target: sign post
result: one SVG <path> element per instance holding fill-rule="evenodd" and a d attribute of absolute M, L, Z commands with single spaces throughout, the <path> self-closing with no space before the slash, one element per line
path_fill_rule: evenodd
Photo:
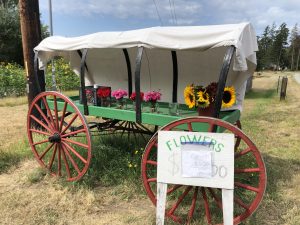
<path fill-rule="evenodd" d="M 222 196 L 223 218 L 224 225 L 233 225 L 233 200 L 234 178 L 234 134 L 218 133 L 188 132 L 180 131 L 159 131 L 158 136 L 158 155 L 157 178 L 157 198 L 156 225 L 164 225 L 166 197 L 167 193 L 167 184 L 179 184 L 217 188 L 222 188 Z"/>

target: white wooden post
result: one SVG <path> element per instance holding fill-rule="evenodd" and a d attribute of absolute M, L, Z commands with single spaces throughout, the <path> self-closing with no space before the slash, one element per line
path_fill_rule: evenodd
<path fill-rule="evenodd" d="M 224 225 L 233 225 L 233 197 L 234 191 L 232 190 L 226 189 L 222 189 L 222 199 L 223 217 L 223 221 Z"/>
<path fill-rule="evenodd" d="M 156 215 L 156 225 L 164 225 L 165 209 L 166 200 L 167 190 L 167 184 L 165 183 L 158 182 L 157 185 L 157 198 Z"/>

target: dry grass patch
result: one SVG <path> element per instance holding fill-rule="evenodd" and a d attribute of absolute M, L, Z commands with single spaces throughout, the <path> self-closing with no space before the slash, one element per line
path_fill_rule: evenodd
<path fill-rule="evenodd" d="M 51 177 L 41 169 L 35 160 L 24 160 L 12 167 L 4 173 L 0 174 L 0 224 L 104 224 L 155 224 L 155 210 L 151 203 L 142 190 L 140 179 L 124 178 L 122 182 L 108 181 L 112 180 L 118 180 L 123 176 L 128 176 L 123 166 L 127 162 L 115 160 L 116 154 L 126 154 L 116 145 L 111 145 L 111 150 L 106 155 L 105 150 L 108 146 L 98 145 L 94 157 L 99 157 L 96 166 L 92 166 L 81 182 L 69 183 Z M 264 156 L 268 177 L 268 186 L 262 203 L 255 214 L 243 223 L 250 225 L 280 225 L 284 224 L 289 225 L 299 224 L 300 218 L 300 175 L 300 153 L 299 149 L 300 119 L 300 97 L 299 93 L 300 85 L 294 82 L 291 73 L 277 73 L 265 72 L 260 76 L 255 76 L 252 92 L 247 95 L 241 120 L 244 131 L 258 147 Z M 31 154 L 26 142 L 20 140 L 26 138 L 26 122 L 27 104 L 13 107 L 0 107 L 1 118 L 0 125 L 0 150 L 6 152 L 14 152 L 15 156 L 19 156 L 22 151 Z M 277 80 L 279 75 L 287 75 L 289 79 L 286 101 L 280 101 L 276 93 Z M 168 220 L 166 224 L 175 224 Z M 103 163 L 110 160 L 110 164 Z"/>

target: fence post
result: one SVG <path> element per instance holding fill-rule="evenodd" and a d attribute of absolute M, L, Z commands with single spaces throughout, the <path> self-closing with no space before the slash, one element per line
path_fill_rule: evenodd
<path fill-rule="evenodd" d="M 286 92 L 287 88 L 288 79 L 287 77 L 283 77 L 282 80 L 280 95 L 280 100 L 285 100 L 286 96 Z"/>

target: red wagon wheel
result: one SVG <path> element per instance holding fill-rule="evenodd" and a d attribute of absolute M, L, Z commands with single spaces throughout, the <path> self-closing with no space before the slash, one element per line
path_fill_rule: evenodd
<path fill-rule="evenodd" d="M 81 113 L 74 103 L 67 97 L 62 94 L 55 92 L 43 92 L 36 96 L 29 108 L 27 119 L 27 130 L 30 146 L 37 160 L 41 165 L 49 170 L 52 175 L 65 177 L 69 181 L 79 180 L 86 172 L 89 166 L 91 158 L 91 135 L 84 116 Z"/>
<path fill-rule="evenodd" d="M 238 149 L 239 145 L 240 145 L 241 139 L 238 135 L 235 135 L 236 140 L 235 143 L 235 147 L 234 145 L 235 149 Z M 237 126 L 241 131 L 242 129 L 242 128 L 240 120 L 237 120 L 234 125 Z"/>
<path fill-rule="evenodd" d="M 231 133 L 240 138 L 239 148 L 235 149 L 235 173 L 234 177 L 235 181 L 234 198 L 234 224 L 238 224 L 252 214 L 257 208 L 263 197 L 266 186 L 266 175 L 265 166 L 261 155 L 257 148 L 249 138 L 239 129 L 235 126 L 221 120 L 207 117 L 193 117 L 172 122 L 160 129 L 166 131 L 173 130 L 181 130 L 185 126 L 184 130 L 195 131 L 192 127 L 199 127 L 199 123 L 204 124 L 208 127 L 208 132 L 212 131 L 215 126 L 225 129 L 225 133 Z M 173 220 L 177 222 L 188 222 L 194 219 L 203 221 L 201 223 L 216 224 L 223 224 L 221 190 L 216 188 L 199 187 L 179 185 L 168 185 L 166 209 L 166 215 Z M 142 180 L 147 193 L 153 204 L 156 204 L 156 186 L 157 152 L 157 134 L 151 138 L 146 147 L 142 160 Z M 200 211 L 195 213 L 196 210 Z"/>

